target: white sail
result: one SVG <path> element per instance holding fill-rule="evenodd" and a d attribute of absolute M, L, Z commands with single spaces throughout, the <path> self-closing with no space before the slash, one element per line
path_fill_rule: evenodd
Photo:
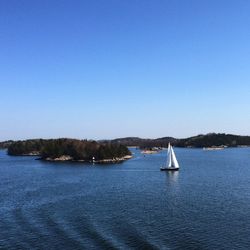
<path fill-rule="evenodd" d="M 169 154 L 170 152 L 170 148 L 171 146 L 169 141 L 168 145 L 168 149 L 167 153 Z"/>
<path fill-rule="evenodd" d="M 166 166 L 165 166 L 161 168 L 162 172 L 164 170 L 171 170 L 175 171 L 179 169 L 179 165 L 175 155 L 174 151 L 172 147 L 169 142 L 167 154 L 167 162 Z"/>
<path fill-rule="evenodd" d="M 171 156 L 172 166 L 170 167 L 179 168 L 179 165 L 174 152 L 173 148 L 171 146 Z"/>
<path fill-rule="evenodd" d="M 172 167 L 172 161 L 171 148 L 170 143 L 169 145 L 167 157 L 167 165 L 168 167 Z"/>

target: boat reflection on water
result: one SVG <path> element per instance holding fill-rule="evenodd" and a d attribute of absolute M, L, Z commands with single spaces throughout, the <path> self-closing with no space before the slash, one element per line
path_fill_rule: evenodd
<path fill-rule="evenodd" d="M 167 185 L 170 186 L 178 186 L 178 181 L 179 171 L 167 171 L 169 172 L 164 172 L 166 173 L 166 177 Z"/>

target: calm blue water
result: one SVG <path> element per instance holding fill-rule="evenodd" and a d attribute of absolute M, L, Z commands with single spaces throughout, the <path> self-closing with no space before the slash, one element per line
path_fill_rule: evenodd
<path fill-rule="evenodd" d="M 132 149 L 135 154 L 133 159 L 118 165 L 89 165 L 77 163 L 49 163 L 38 161 L 33 157 L 13 157 L 7 156 L 5 151 L 0 151 L 0 249 L 7 249 L 250 249 L 250 148 L 230 149 L 209 152 L 196 149 L 180 149 L 175 149 L 181 167 L 181 171 L 174 173 L 159 172 L 159 169 L 166 157 L 166 150 L 159 154 L 143 157 L 138 150 Z"/>

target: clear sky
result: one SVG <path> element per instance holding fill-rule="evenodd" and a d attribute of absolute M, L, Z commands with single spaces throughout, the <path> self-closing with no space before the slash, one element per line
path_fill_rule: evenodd
<path fill-rule="evenodd" d="M 250 135 L 250 0 L 78 0 L 0 0 L 0 140 L 13 139 L 70 137 L 77 138 L 100 139 L 133 136 L 152 138 L 167 136 L 183 137 L 210 132 L 220 132 Z"/>

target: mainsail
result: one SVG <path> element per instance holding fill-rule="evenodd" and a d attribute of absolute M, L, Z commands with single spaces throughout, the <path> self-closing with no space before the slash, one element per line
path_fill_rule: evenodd
<path fill-rule="evenodd" d="M 173 149 L 172 146 L 171 147 L 169 143 L 168 152 L 168 160 L 167 164 L 168 168 L 179 168 L 179 165 L 177 160 Z"/>
<path fill-rule="evenodd" d="M 179 165 L 174 152 L 173 148 L 171 146 L 171 154 L 172 162 L 172 166 L 176 168 L 179 168 Z"/>

